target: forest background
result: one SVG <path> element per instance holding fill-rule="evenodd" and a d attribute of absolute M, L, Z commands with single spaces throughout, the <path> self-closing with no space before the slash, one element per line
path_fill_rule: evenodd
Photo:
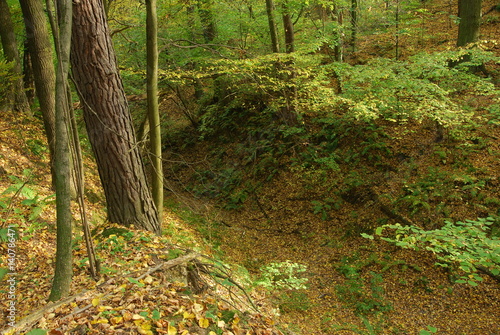
<path fill-rule="evenodd" d="M 27 12 L 14 1 L 2 1 L 2 15 L 10 14 L 19 59 L 11 59 L 2 33 L 4 56 L 13 63 L 2 60 L 2 238 L 4 241 L 1 275 L 7 297 L 10 289 L 9 243 L 17 241 L 17 316 L 36 315 L 37 319 L 22 326 L 33 334 L 49 332 L 115 333 L 499 334 L 499 6 L 494 1 L 369 1 L 159 2 L 157 5 L 158 94 L 152 92 L 150 53 L 152 36 L 144 30 L 153 3 L 83 1 L 103 10 L 112 40 L 108 58 L 86 61 L 84 56 L 95 56 L 83 38 L 86 13 L 73 18 L 71 103 L 59 108 L 75 109 L 73 129 L 64 122 L 62 128 L 77 130 L 83 153 L 87 189 L 77 183 L 65 191 L 82 194 L 91 222 L 73 206 L 73 219 L 64 220 L 84 223 L 83 228 L 76 227 L 66 247 L 77 258 L 69 261 L 74 281 L 65 294 L 74 300 L 48 308 L 45 301 L 54 274 L 51 259 L 55 256 L 54 196 L 49 176 L 55 149 L 46 111 L 68 99 L 53 96 L 53 107 L 43 101 L 40 74 L 30 75 L 29 57 L 41 59 L 41 52 L 31 46 Z M 176 260 L 186 247 L 211 257 L 207 264 L 185 260 L 200 278 L 183 285 L 150 270 L 156 265 Z M 110 148 L 98 149 L 98 140 L 105 138 L 99 106 L 118 106 L 116 120 L 127 120 L 112 132 L 128 146 L 118 156 Z M 50 55 L 49 63 L 70 61 L 61 48 L 64 35 L 63 8 L 56 6 L 58 22 L 50 26 L 42 5 L 42 26 L 59 33 L 47 40 L 57 57 Z M 104 92 L 124 91 L 112 97 L 91 91 L 88 82 L 100 87 L 93 68 L 103 67 L 116 78 Z M 140 209 L 131 216 L 129 210 L 117 195 L 125 188 L 121 178 L 138 190 Z M 149 136 L 161 128 L 162 172 L 156 162 L 160 156 L 148 146 Z M 163 174 L 165 196 L 150 193 L 147 180 Z M 130 175 L 117 161 L 127 156 L 138 170 Z M 109 221 L 158 233 L 161 222 L 161 237 L 111 224 Z M 145 112 L 158 100 L 158 119 Z M 255 303 L 241 303 L 248 300 L 239 288 L 245 287 Z M 44 84 L 64 79 L 64 69 Z M 213 288 L 205 293 L 197 292 L 199 283 Z M 8 320 L 9 298 L 2 302 Z"/>

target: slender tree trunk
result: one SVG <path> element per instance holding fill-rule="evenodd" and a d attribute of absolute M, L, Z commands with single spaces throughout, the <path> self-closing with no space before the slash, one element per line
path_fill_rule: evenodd
<path fill-rule="evenodd" d="M 460 19 L 458 36 L 457 41 L 457 46 L 459 47 L 467 45 L 467 44 L 476 42 L 478 40 L 479 36 L 481 17 L 481 10 L 482 0 L 459 0 L 459 11 L 458 15 Z"/>
<path fill-rule="evenodd" d="M 158 220 L 162 222 L 163 202 L 163 178 L 162 155 L 161 136 L 160 119 L 158 103 L 158 58 L 157 35 L 158 29 L 156 7 L 156 0 L 146 0 L 147 18 L 146 27 L 147 49 L 147 105 L 150 128 L 150 139 L 152 166 L 152 194 L 158 213 Z"/>
<path fill-rule="evenodd" d="M 17 77 L 14 82 L 12 95 L 7 99 L 13 101 L 13 107 L 15 110 L 30 116 L 32 115 L 29 103 L 24 88 L 24 84 L 22 74 L 22 68 L 17 43 L 15 36 L 14 27 L 11 17 L 9 7 L 6 0 L 0 0 L 0 37 L 4 54 L 7 61 L 13 62 L 14 65 L 12 69 L 13 74 Z"/>
<path fill-rule="evenodd" d="M 396 28 L 395 37 L 395 59 L 398 60 L 399 60 L 399 53 L 400 43 L 399 39 L 400 31 L 399 33 L 400 25 L 400 5 L 399 0 L 396 0 L 395 15 L 395 30 Z"/>
<path fill-rule="evenodd" d="M 275 9 L 274 1 L 272 0 L 266 0 L 266 7 L 269 26 L 269 30 L 271 39 L 271 48 L 273 53 L 278 53 L 279 51 L 279 41 L 277 29 L 276 21 L 274 13 Z"/>
<path fill-rule="evenodd" d="M 82 102 L 88 134 L 96 159 L 107 202 L 108 216 L 109 221 L 129 226 L 133 225 L 159 234 L 161 229 L 156 208 L 147 183 L 142 162 L 137 144 L 127 101 L 119 74 L 111 39 L 102 4 L 99 0 L 80 0 L 73 5 L 73 36 L 71 55 L 72 68 L 78 93 Z"/>
<path fill-rule="evenodd" d="M 65 297 L 69 294 L 72 276 L 72 222 L 71 201 L 70 146 L 68 130 L 69 126 L 69 100 L 67 95 L 68 77 L 70 58 L 71 34 L 72 0 L 58 0 L 57 4 L 58 12 L 58 26 L 59 30 L 54 32 L 57 37 L 56 47 L 58 60 L 56 78 L 56 191 L 57 227 L 57 244 L 55 273 L 51 292 L 49 300 L 55 301 Z"/>
<path fill-rule="evenodd" d="M 47 24 L 47 18 L 44 11 L 43 3 L 39 0 L 19 0 L 23 14 L 27 37 L 27 41 L 32 67 L 36 93 L 44 124 L 44 127 L 48 142 L 51 161 L 51 167 L 53 179 L 55 181 L 54 166 L 55 144 L 55 86 L 56 78 L 53 61 L 52 42 L 51 44 L 50 33 Z"/>
<path fill-rule="evenodd" d="M 358 24 L 357 12 L 358 8 L 358 0 L 351 0 L 351 42 L 352 52 L 356 52 L 357 28 Z"/>
<path fill-rule="evenodd" d="M 213 41 L 217 34 L 217 30 L 216 25 L 212 11 L 212 7 L 213 5 L 212 0 L 198 0 L 198 10 L 201 22 L 202 23 L 203 35 L 205 43 L 209 43 Z"/>
<path fill-rule="evenodd" d="M 24 43 L 23 58 L 23 75 L 24 87 L 29 104 L 32 105 L 34 101 L 35 95 L 34 76 L 32 67 L 31 56 L 27 40 L 25 39 Z"/>
<path fill-rule="evenodd" d="M 338 63 L 343 61 L 343 50 L 342 46 L 343 42 L 342 38 L 343 34 L 342 32 L 343 30 L 343 13 L 341 9 L 339 9 L 339 6 L 335 6 L 334 11 L 333 9 L 334 17 L 338 24 L 338 28 L 335 37 L 335 42 L 334 51 L 335 59 Z"/>
<path fill-rule="evenodd" d="M 286 1 L 283 5 L 283 21 L 285 36 L 285 52 L 287 53 L 291 53 L 295 51 L 294 44 L 294 25 L 289 11 L 287 2 Z"/>
<path fill-rule="evenodd" d="M 196 40 L 195 25 L 195 12 L 196 8 L 194 4 L 189 0 L 188 0 L 186 4 L 187 25 L 186 29 L 188 30 L 188 35 L 190 40 L 194 41 Z"/>

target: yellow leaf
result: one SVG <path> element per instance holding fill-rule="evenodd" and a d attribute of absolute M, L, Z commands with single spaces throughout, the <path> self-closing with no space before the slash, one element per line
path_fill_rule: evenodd
<path fill-rule="evenodd" d="M 200 318 L 198 322 L 200 327 L 203 328 L 208 328 L 209 324 L 209 320 L 205 318 Z"/>
<path fill-rule="evenodd" d="M 91 321 L 91 324 L 101 324 L 108 323 L 110 322 L 106 319 L 102 318 L 97 320 Z"/>
<path fill-rule="evenodd" d="M 131 320 L 133 316 L 132 313 L 131 313 L 127 311 L 126 310 L 123 314 L 123 317 L 125 321 L 129 321 Z"/>
<path fill-rule="evenodd" d="M 92 300 L 92 305 L 95 307 L 99 304 L 100 300 L 100 298 L 95 298 L 93 299 Z"/>
<path fill-rule="evenodd" d="M 144 317 L 138 314 L 134 314 L 132 317 L 133 320 L 139 320 L 144 319 Z"/>
<path fill-rule="evenodd" d="M 138 332 L 143 335 L 153 335 L 153 332 L 149 329 L 151 329 L 151 325 L 148 321 L 144 321 L 139 327 L 138 325 Z"/>
<path fill-rule="evenodd" d="M 102 312 L 108 310 L 113 310 L 114 308 L 110 306 L 98 306 L 97 308 L 98 312 Z"/>
<path fill-rule="evenodd" d="M 208 335 L 217 335 L 214 331 L 210 331 Z"/>
<path fill-rule="evenodd" d="M 186 310 L 183 314 L 183 318 L 186 319 L 193 319 L 195 318 L 195 314 L 187 312 Z"/>
<path fill-rule="evenodd" d="M 177 334 L 177 330 L 176 327 L 172 326 L 169 322 L 168 329 L 168 335 L 175 335 Z"/>
<path fill-rule="evenodd" d="M 193 306 L 193 311 L 196 313 L 201 312 L 203 309 L 203 305 L 196 303 L 194 303 Z"/>
<path fill-rule="evenodd" d="M 112 317 L 110 320 L 112 324 L 119 324 L 123 322 L 123 317 L 122 317 L 116 316 L 118 317 Z"/>

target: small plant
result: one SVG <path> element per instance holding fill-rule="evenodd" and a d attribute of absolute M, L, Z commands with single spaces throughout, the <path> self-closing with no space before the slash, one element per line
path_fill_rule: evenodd
<path fill-rule="evenodd" d="M 301 278 L 297 275 L 306 271 L 306 266 L 301 264 L 295 263 L 288 260 L 287 261 L 278 263 L 271 263 L 262 267 L 261 269 L 262 273 L 261 279 L 257 281 L 257 284 L 269 289 L 306 289 L 307 287 L 308 278 Z"/>
<path fill-rule="evenodd" d="M 341 263 L 337 269 L 345 276 L 346 280 L 344 284 L 336 286 L 337 294 L 342 301 L 349 307 L 353 309 L 357 315 L 364 315 L 388 311 L 392 309 L 391 303 L 385 300 L 384 291 L 381 285 L 383 281 L 382 275 L 374 272 L 370 271 L 368 277 L 362 276 L 361 271 L 362 268 L 373 261 L 373 257 L 364 262 L 358 260 L 358 254 L 351 257 L 346 257 L 342 258 Z"/>

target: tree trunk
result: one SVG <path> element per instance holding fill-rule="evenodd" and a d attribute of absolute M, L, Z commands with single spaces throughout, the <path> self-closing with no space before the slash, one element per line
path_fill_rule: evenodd
<path fill-rule="evenodd" d="M 358 20 L 357 16 L 358 4 L 358 0 L 351 0 L 351 41 L 352 53 L 356 52 L 356 46 L 357 32 Z"/>
<path fill-rule="evenodd" d="M 35 95 L 34 76 L 32 67 L 31 56 L 27 40 L 25 39 L 24 43 L 23 58 L 23 75 L 24 87 L 29 104 L 32 105 L 34 101 Z"/>
<path fill-rule="evenodd" d="M 6 0 L 0 0 L 0 37 L 4 54 L 7 61 L 12 62 L 14 65 L 12 71 L 16 78 L 14 82 L 12 95 L 7 99 L 13 101 L 13 108 L 17 111 L 24 113 L 30 116 L 32 115 L 29 103 L 24 88 L 24 83 L 22 77 L 22 68 L 17 43 L 15 36 L 14 28 L 8 4 L 7 4 Z"/>
<path fill-rule="evenodd" d="M 269 26 L 269 30 L 271 39 L 271 48 L 273 53 L 278 53 L 279 51 L 279 41 L 277 29 L 276 21 L 274 13 L 275 9 L 274 1 L 272 0 L 266 0 L 266 7 Z"/>
<path fill-rule="evenodd" d="M 481 18 L 481 10 L 482 0 L 459 0 L 459 11 L 458 15 L 460 19 L 458 36 L 457 41 L 457 47 L 465 46 L 470 43 L 473 43 L 477 41 L 479 37 L 480 24 Z"/>
<path fill-rule="evenodd" d="M 131 225 L 157 233 L 161 232 L 157 211 L 147 184 L 143 165 L 137 145 L 127 101 L 119 74 L 111 39 L 102 4 L 99 0 L 81 0 L 73 5 L 73 37 L 71 53 L 72 67 L 76 85 L 83 107 L 88 134 L 96 159 L 107 202 L 108 220 L 127 226 Z"/>
<path fill-rule="evenodd" d="M 146 24 L 147 52 L 147 111 L 149 119 L 150 129 L 150 140 L 152 168 L 152 193 L 154 202 L 158 212 L 158 220 L 162 222 L 163 202 L 163 178 L 162 155 L 161 136 L 160 119 L 158 103 L 158 59 L 157 36 L 158 27 L 157 23 L 156 0 L 146 0 L 147 19 Z"/>
<path fill-rule="evenodd" d="M 283 3 L 283 21 L 285 36 L 285 51 L 286 53 L 290 53 L 294 52 L 295 48 L 294 47 L 294 25 L 289 11 L 287 2 L 285 0 L 285 3 Z"/>
<path fill-rule="evenodd" d="M 343 42 L 342 38 L 343 22 L 343 13 L 341 9 L 339 9 L 339 6 L 335 6 L 333 11 L 334 15 L 334 19 L 336 20 L 338 24 L 338 28 L 336 32 L 335 33 L 335 40 L 334 53 L 335 59 L 338 63 L 343 61 L 343 50 L 342 46 Z"/>
<path fill-rule="evenodd" d="M 53 32 L 57 40 L 56 47 L 57 53 L 56 96 L 56 190 L 57 232 L 56 266 L 52 289 L 49 300 L 56 301 L 69 295 L 72 274 L 72 223 L 71 200 L 70 148 L 68 131 L 69 127 L 69 114 L 68 83 L 67 79 L 68 75 L 70 58 L 72 5 L 72 0 L 58 0 L 58 30 Z"/>
<path fill-rule="evenodd" d="M 196 8 L 194 4 L 192 2 L 188 0 L 186 4 L 187 25 L 186 29 L 188 30 L 188 35 L 190 40 L 194 41 L 196 40 L 195 25 L 195 12 Z"/>
<path fill-rule="evenodd" d="M 217 34 L 216 24 L 214 18 L 212 11 L 212 0 L 198 0 L 198 10 L 203 31 L 203 35 L 205 43 L 209 43 L 213 41 Z"/>
<path fill-rule="evenodd" d="M 47 18 L 44 11 L 43 3 L 39 0 L 19 0 L 23 14 L 27 37 L 27 41 L 30 57 L 35 85 L 35 89 L 43 119 L 44 127 L 48 142 L 51 161 L 51 167 L 53 179 L 55 181 L 54 166 L 55 144 L 55 84 L 56 78 L 53 61 L 52 45 L 49 30 L 47 24 Z"/>

